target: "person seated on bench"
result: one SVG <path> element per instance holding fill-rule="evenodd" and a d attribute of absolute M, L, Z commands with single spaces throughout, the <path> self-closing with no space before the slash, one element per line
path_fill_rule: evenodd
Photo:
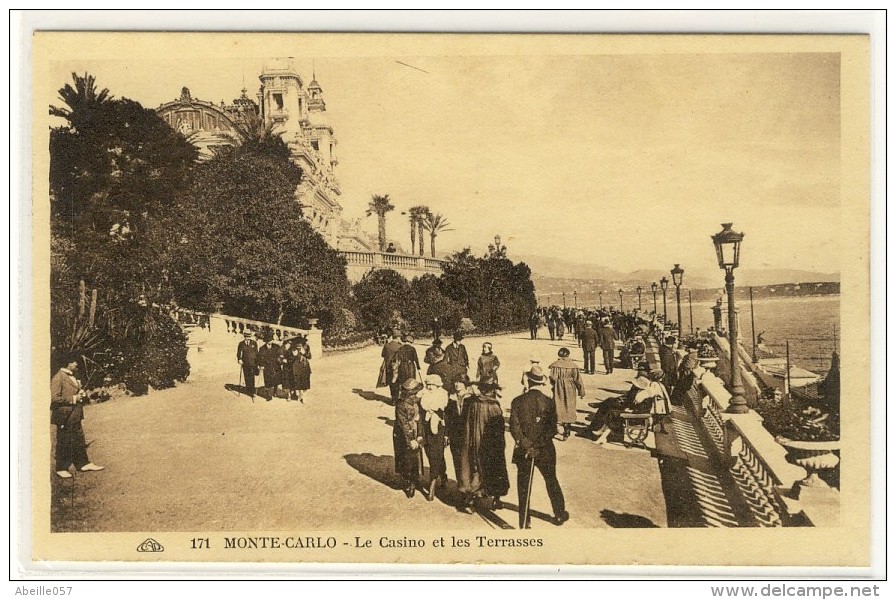
<path fill-rule="evenodd" d="M 652 413 L 654 395 L 648 395 L 647 391 L 652 382 L 644 375 L 639 375 L 632 382 L 632 388 L 622 396 L 605 400 L 598 408 L 591 420 L 588 430 L 596 444 L 604 444 L 613 427 L 619 426 L 619 414 L 623 412 L 640 413 Z"/>
<path fill-rule="evenodd" d="M 668 391 L 661 381 L 664 379 L 664 372 L 660 369 L 654 369 L 648 373 L 647 377 L 650 381 L 650 384 L 644 392 L 644 396 L 652 399 L 654 404 L 650 407 L 650 411 L 654 419 L 654 431 L 658 424 L 661 433 L 666 433 L 664 425 L 664 416 L 671 414 L 671 404 Z"/>

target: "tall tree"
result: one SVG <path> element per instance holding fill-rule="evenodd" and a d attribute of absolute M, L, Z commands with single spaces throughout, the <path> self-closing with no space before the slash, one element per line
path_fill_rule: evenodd
<path fill-rule="evenodd" d="M 450 228 L 450 224 L 445 216 L 440 213 L 436 213 L 428 212 L 423 219 L 424 228 L 430 233 L 431 253 L 432 257 L 436 258 L 436 250 L 435 241 L 439 233 L 447 231 L 454 231 Z"/>
<path fill-rule="evenodd" d="M 131 391 L 144 392 L 148 386 L 165 387 L 187 375 L 185 338 L 170 317 L 148 309 L 153 302 L 162 302 L 170 249 L 176 242 L 171 214 L 186 188 L 197 153 L 195 148 L 170 128 L 157 114 L 128 99 L 114 99 L 107 89 L 98 90 L 93 76 L 73 74 L 74 82 L 58 90 L 65 107 L 50 106 L 50 114 L 65 120 L 50 131 L 50 178 L 52 242 L 51 283 L 51 343 L 56 358 L 68 350 L 79 354 L 101 381 L 108 376 L 113 383 L 124 382 Z M 77 286 L 91 291 L 91 311 L 84 331 L 83 312 L 75 299 Z"/>
<path fill-rule="evenodd" d="M 266 122 L 263 116 L 254 112 L 244 111 L 239 113 L 239 117 L 234 120 L 235 130 L 240 140 L 240 144 L 244 151 L 251 150 L 258 150 L 259 152 L 286 159 L 290 156 L 289 148 L 280 135 L 276 133 L 273 121 Z"/>
<path fill-rule="evenodd" d="M 427 215 L 432 214 L 428 206 L 423 205 L 418 207 L 419 209 L 419 217 L 417 222 L 418 226 L 419 252 L 419 256 L 425 256 L 424 243 L 425 220 Z M 413 247 L 412 252 L 413 254 Z"/>
<path fill-rule="evenodd" d="M 368 217 L 375 214 L 378 219 L 378 229 L 379 251 L 382 252 L 386 250 L 386 214 L 395 208 L 391 202 L 388 194 L 382 196 L 378 195 L 374 195 L 369 202 L 366 214 Z"/>
<path fill-rule="evenodd" d="M 179 247 L 177 269 L 172 269 L 178 290 L 192 290 L 192 297 L 182 299 L 183 304 L 223 302 L 225 312 L 238 316 L 289 325 L 302 325 L 308 317 L 320 318 L 322 327 L 328 327 L 341 317 L 349 292 L 345 261 L 301 216 L 294 194 L 302 172 L 286 158 L 264 146 L 247 145 L 231 149 L 198 166 L 189 197 L 185 203 L 182 221 L 190 223 L 191 227 L 184 235 L 186 243 Z"/>
<path fill-rule="evenodd" d="M 86 73 L 82 77 L 73 71 L 72 76 L 74 83 L 74 87 L 70 84 L 66 84 L 58 90 L 60 100 L 65 103 L 65 107 L 50 106 L 49 115 L 67 119 L 73 127 L 81 126 L 91 112 L 113 97 L 107 88 L 98 91 L 96 86 L 95 77 Z"/>
<path fill-rule="evenodd" d="M 410 253 L 414 254 L 416 247 L 416 235 L 419 229 L 421 239 L 422 241 L 422 232 L 423 230 L 421 220 L 422 222 L 423 217 L 428 211 L 427 207 L 421 205 L 417 205 L 410 208 L 408 212 L 410 227 L 410 236 L 411 238 Z"/>

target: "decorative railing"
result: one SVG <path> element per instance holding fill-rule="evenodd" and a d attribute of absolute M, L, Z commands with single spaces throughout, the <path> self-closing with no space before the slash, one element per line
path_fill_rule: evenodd
<path fill-rule="evenodd" d="M 793 499 L 786 496 L 795 484 L 806 476 L 806 470 L 790 463 L 786 460 L 786 451 L 763 426 L 761 417 L 752 411 L 746 414 L 731 414 L 726 412 L 731 396 L 725 387 L 723 381 L 711 373 L 707 372 L 701 376 L 694 393 L 690 395 L 692 412 L 699 418 L 699 424 L 721 463 L 730 473 L 739 493 L 757 525 L 771 527 L 792 525 L 799 522 Z"/>
<path fill-rule="evenodd" d="M 349 267 L 376 268 L 383 268 L 401 271 L 416 271 L 434 273 L 440 273 L 443 265 L 448 261 L 443 259 L 406 254 L 372 251 L 360 251 L 340 250 L 339 252 L 346 260 Z"/>
<path fill-rule="evenodd" d="M 322 353 L 322 331 L 316 327 L 318 319 L 314 318 L 307 319 L 310 325 L 309 329 L 287 326 L 215 313 L 208 313 L 181 308 L 170 309 L 173 317 L 186 329 L 197 328 L 208 329 L 211 334 L 224 336 L 229 335 L 239 336 L 246 332 L 255 334 L 265 329 L 270 330 L 274 340 L 279 342 L 302 335 L 306 337 L 312 353 L 312 357 L 320 357 Z"/>
<path fill-rule="evenodd" d="M 348 264 L 359 265 L 374 265 L 374 252 L 350 251 L 340 251 L 340 253 L 346 260 Z"/>

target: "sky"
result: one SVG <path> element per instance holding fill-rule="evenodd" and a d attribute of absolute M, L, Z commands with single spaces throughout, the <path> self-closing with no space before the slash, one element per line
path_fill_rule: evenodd
<path fill-rule="evenodd" d="M 446 215 L 454 228 L 437 239 L 439 251 L 471 247 L 480 254 L 497 233 L 512 253 L 562 258 L 629 271 L 669 266 L 675 262 L 704 275 L 718 271 L 710 237 L 729 221 L 746 234 L 741 259 L 749 268 L 786 268 L 836 272 L 840 263 L 840 55 L 835 53 L 639 52 L 581 52 L 549 54 L 539 51 L 490 52 L 479 45 L 469 54 L 451 46 L 443 53 L 426 44 L 418 55 L 408 43 L 398 51 L 320 52 L 287 36 L 260 53 L 257 44 L 243 52 L 230 47 L 210 59 L 207 49 L 195 56 L 117 52 L 99 60 L 62 59 L 51 63 L 53 90 L 68 82 L 72 71 L 89 72 L 116 97 L 129 97 L 151 108 L 177 97 L 184 85 L 199 99 L 230 102 L 244 85 L 254 95 L 262 67 L 269 58 L 293 55 L 306 86 L 316 74 L 338 142 L 338 174 L 346 218 L 361 217 L 372 194 L 389 194 L 397 208 L 387 219 L 388 236 L 408 246 L 409 226 L 401 211 L 420 203 Z M 371 232 L 377 230 L 374 217 L 364 221 Z"/>

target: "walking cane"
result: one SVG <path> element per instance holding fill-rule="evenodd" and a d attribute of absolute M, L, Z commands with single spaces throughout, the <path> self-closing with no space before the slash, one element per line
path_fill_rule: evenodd
<path fill-rule="evenodd" d="M 418 458 L 417 462 L 418 470 L 418 480 L 417 485 L 422 486 L 424 479 L 424 453 L 422 443 L 418 443 L 417 454 L 418 452 Z M 428 490 L 423 493 L 429 499 L 427 494 Z"/>
<path fill-rule="evenodd" d="M 239 380 L 238 387 L 242 389 L 242 382 L 243 368 L 241 364 L 240 367 L 239 376 Z M 251 398 L 253 405 L 254 403 L 254 396 L 252 396 Z"/>
<path fill-rule="evenodd" d="M 530 513 L 531 496 L 534 476 L 535 464 L 535 458 L 534 455 L 530 458 L 529 469 L 529 477 L 524 507 L 521 508 L 522 512 L 520 522 L 520 529 L 526 528 L 529 521 Z"/>

